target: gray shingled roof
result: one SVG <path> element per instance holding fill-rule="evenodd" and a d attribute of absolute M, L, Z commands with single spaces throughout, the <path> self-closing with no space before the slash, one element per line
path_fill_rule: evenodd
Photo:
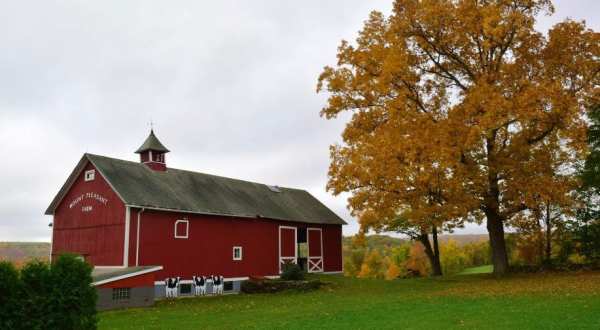
<path fill-rule="evenodd" d="M 273 191 L 272 187 L 262 184 L 201 173 L 170 168 L 165 172 L 151 170 L 144 164 L 85 153 L 84 158 L 90 161 L 110 184 L 127 205 L 141 207 L 157 208 L 197 213 L 254 218 L 265 218 L 310 223 L 335 224 L 346 224 L 343 220 L 305 190 L 278 187 L 279 192 Z M 66 194 L 72 175 L 45 213 L 52 214 L 60 202 L 61 194 Z M 85 166 L 85 162 L 80 162 L 79 167 Z"/>
<path fill-rule="evenodd" d="M 144 142 L 138 149 L 135 153 L 141 153 L 148 150 L 164 152 L 165 153 L 169 152 L 169 151 L 158 139 L 155 135 L 153 131 L 154 130 L 151 130 L 150 134 Z"/>

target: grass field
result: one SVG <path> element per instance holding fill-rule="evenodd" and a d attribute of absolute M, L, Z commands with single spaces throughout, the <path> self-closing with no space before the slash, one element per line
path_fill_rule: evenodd
<path fill-rule="evenodd" d="M 115 311 L 100 313 L 100 329 L 236 329 L 243 328 L 296 329 L 332 328 L 341 329 L 564 329 L 600 329 L 600 272 L 580 272 L 576 273 L 562 273 L 513 275 L 499 280 L 488 274 L 457 276 L 440 279 L 416 279 L 391 281 L 351 279 L 340 276 L 322 276 L 330 285 L 318 291 L 307 293 L 288 292 L 275 294 L 233 295 L 214 298 L 196 298 L 158 302 L 154 308 Z"/>
<path fill-rule="evenodd" d="M 483 266 L 468 268 L 459 273 L 459 275 L 463 275 L 482 274 L 487 274 L 492 273 L 493 269 L 493 265 L 485 265 Z"/>

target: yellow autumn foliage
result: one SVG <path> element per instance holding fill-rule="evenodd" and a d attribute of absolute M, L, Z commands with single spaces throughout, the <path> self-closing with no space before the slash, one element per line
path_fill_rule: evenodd
<path fill-rule="evenodd" d="M 402 269 L 394 263 L 392 262 L 393 263 L 389 263 L 389 265 L 386 271 L 385 275 L 385 279 L 388 280 L 393 280 L 399 278 L 402 274 Z"/>
<path fill-rule="evenodd" d="M 337 66 L 324 68 L 316 89 L 330 93 L 321 114 L 330 120 L 347 111 L 353 114 L 342 135 L 343 143 L 332 146 L 328 188 L 335 194 L 350 192 L 349 205 L 353 214 L 358 217 L 363 231 L 386 228 L 402 212 L 417 227 L 427 225 L 460 225 L 462 221 L 485 221 L 489 232 L 494 270 L 499 275 L 509 268 L 503 229 L 509 221 L 526 210 L 538 208 L 540 201 L 551 200 L 568 206 L 572 196 L 567 193 L 576 183 L 573 177 L 557 173 L 557 169 L 573 168 L 587 153 L 586 137 L 585 106 L 600 97 L 600 34 L 587 28 L 584 23 L 567 20 L 557 24 L 544 34 L 534 28 L 536 15 L 554 13 L 550 0 L 446 1 L 395 0 L 391 16 L 372 11 L 354 44 L 343 40 L 338 51 Z"/>

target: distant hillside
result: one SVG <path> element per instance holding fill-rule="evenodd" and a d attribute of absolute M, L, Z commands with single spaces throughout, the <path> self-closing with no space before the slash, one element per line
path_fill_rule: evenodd
<path fill-rule="evenodd" d="M 0 242 L 0 260 L 7 260 L 13 262 L 22 262 L 33 259 L 47 260 L 49 258 L 50 248 L 50 243 L 40 242 Z"/>
<path fill-rule="evenodd" d="M 489 238 L 488 234 L 452 234 L 450 235 L 443 235 L 439 237 L 440 242 L 445 242 L 451 239 L 456 241 L 460 244 L 466 244 L 476 242 L 484 241 L 488 241 L 490 239 Z"/>
<path fill-rule="evenodd" d="M 386 235 L 366 235 L 366 242 L 368 249 L 380 249 L 386 247 L 390 247 L 399 245 L 404 242 L 409 240 L 405 238 L 399 238 L 393 237 Z M 459 245 L 482 241 L 482 240 L 487 241 L 489 236 L 486 234 L 457 234 L 455 235 L 442 235 L 438 238 L 440 242 L 446 242 L 451 239 L 457 242 Z M 350 246 L 352 238 L 351 236 L 343 236 L 343 245 L 346 247 Z"/>

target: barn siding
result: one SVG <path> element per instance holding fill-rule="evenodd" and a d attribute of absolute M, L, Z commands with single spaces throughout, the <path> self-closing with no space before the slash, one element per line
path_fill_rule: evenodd
<path fill-rule="evenodd" d="M 324 272 L 341 272 L 343 263 L 342 258 L 342 225 L 323 225 L 323 240 Z"/>
<path fill-rule="evenodd" d="M 194 275 L 206 275 L 219 274 L 228 278 L 237 277 L 279 275 L 278 262 L 279 226 L 310 227 L 323 229 L 323 244 L 325 267 L 324 271 L 342 271 L 341 225 L 327 225 L 286 222 L 263 219 L 254 219 L 201 215 L 149 210 L 145 210 L 141 216 L 139 265 L 163 265 L 163 270 L 156 273 L 156 279 L 178 276 L 189 279 Z M 174 224 L 177 219 L 189 219 L 189 239 L 174 238 Z M 233 261 L 232 253 L 233 246 L 243 246 L 243 261 Z M 136 236 L 135 217 L 137 221 L 137 209 L 131 212 L 132 223 L 130 237 Z M 134 260 L 135 256 L 134 240 L 130 238 L 130 250 L 129 261 Z"/>
<path fill-rule="evenodd" d="M 117 195 L 112 190 L 96 169 L 94 181 L 84 182 L 84 172 L 96 168 L 89 162 L 78 177 L 55 211 L 53 224 L 52 255 L 55 256 L 62 252 L 72 252 L 84 255 L 88 261 L 94 265 L 123 265 L 124 226 L 125 206 Z M 80 196 L 88 193 L 96 193 L 107 199 L 106 205 L 92 198 L 85 198 L 71 207 L 71 202 Z M 82 206 L 91 206 L 92 210 L 88 212 L 83 212 Z"/>
<path fill-rule="evenodd" d="M 150 272 L 152 273 L 148 273 L 130 277 L 115 281 L 114 281 L 97 286 L 100 288 L 122 288 L 143 287 L 154 286 L 155 278 L 155 272 Z"/>
<path fill-rule="evenodd" d="M 130 222 L 129 241 L 129 245 L 128 266 L 137 266 L 136 259 L 137 237 L 137 225 L 138 215 L 139 209 L 131 209 L 130 214 Z"/>

